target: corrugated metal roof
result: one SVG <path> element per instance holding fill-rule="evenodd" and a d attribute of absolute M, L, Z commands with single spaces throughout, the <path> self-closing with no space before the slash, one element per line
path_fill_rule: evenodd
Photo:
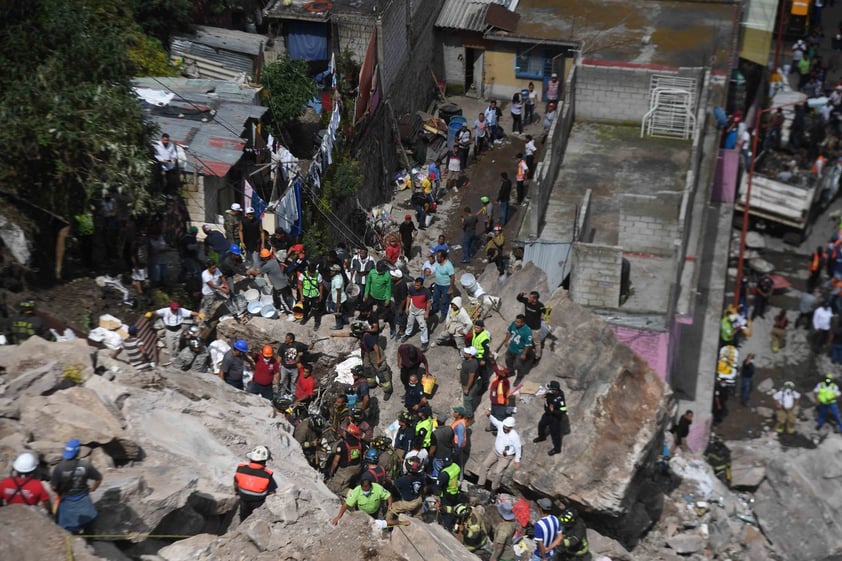
<path fill-rule="evenodd" d="M 167 133 L 176 144 L 184 146 L 187 155 L 182 168 L 191 174 L 194 170 L 203 175 L 223 176 L 241 159 L 246 142 L 243 138 L 249 119 L 260 119 L 269 109 L 258 105 L 222 99 L 206 89 L 211 85 L 217 90 L 234 89 L 221 87 L 217 80 L 191 80 L 175 78 L 169 80 L 162 78 L 141 78 L 134 80 L 134 86 L 168 90 L 176 94 L 176 98 L 168 105 L 161 107 L 144 104 L 145 117 L 158 125 L 162 133 Z M 182 79 L 185 83 L 183 88 L 176 87 Z"/>
<path fill-rule="evenodd" d="M 179 39 L 187 40 L 214 48 L 256 57 L 268 40 L 267 36 L 230 29 L 205 26 L 195 26 L 193 35 L 180 34 L 175 37 Z"/>
<path fill-rule="evenodd" d="M 244 73 L 250 76 L 254 77 L 255 63 L 254 56 L 250 55 L 242 54 L 219 48 L 215 48 L 210 46 L 199 43 L 192 39 L 178 38 L 174 38 L 171 43 L 171 54 L 176 56 L 185 57 L 196 57 L 211 61 L 228 70 L 239 73 Z"/>
<path fill-rule="evenodd" d="M 446 0 L 440 12 L 435 25 L 440 28 L 482 32 L 486 31 L 489 25 L 486 21 L 486 14 L 490 4 L 498 4 L 511 11 L 515 11 L 518 0 Z"/>

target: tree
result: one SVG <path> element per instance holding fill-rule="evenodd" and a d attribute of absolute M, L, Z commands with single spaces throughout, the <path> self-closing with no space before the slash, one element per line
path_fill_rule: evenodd
<path fill-rule="evenodd" d="M 0 142 L 4 147 L 0 160 L 0 190 L 15 194 L 66 218 L 87 208 L 90 200 L 113 186 L 130 197 L 135 213 L 144 210 L 150 201 L 146 190 L 152 171 L 150 146 L 153 130 L 144 120 L 142 110 L 131 90 L 129 80 L 137 68 L 128 54 L 126 30 L 137 33 L 136 24 L 121 26 L 132 13 L 113 0 L 35 0 L 26 2 L 28 10 L 10 10 L 13 15 L 5 24 L 5 33 L 0 34 L 0 59 L 5 62 L 0 77 Z"/>
<path fill-rule="evenodd" d="M 262 72 L 262 83 L 265 87 L 264 98 L 273 115 L 275 123 L 273 132 L 280 137 L 282 128 L 289 124 L 292 120 L 302 115 L 308 101 L 316 95 L 316 83 L 308 74 L 308 66 L 305 61 L 292 59 L 285 55 L 281 58 L 265 66 Z"/>

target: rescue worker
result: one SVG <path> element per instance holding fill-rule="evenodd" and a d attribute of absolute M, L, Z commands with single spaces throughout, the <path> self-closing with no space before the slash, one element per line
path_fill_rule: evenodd
<path fill-rule="evenodd" d="M 305 457 L 310 465 L 315 469 L 319 469 L 320 461 L 319 462 L 320 439 L 325 426 L 325 418 L 317 414 L 310 416 L 295 427 L 293 431 L 293 438 L 300 444 Z"/>
<path fill-rule="evenodd" d="M 0 481 L 0 505 L 21 504 L 33 506 L 40 504 L 51 514 L 50 496 L 42 481 L 35 475 L 39 464 L 36 458 L 32 453 L 26 452 L 19 455 L 14 461 L 12 475 Z"/>
<path fill-rule="evenodd" d="M 260 395 L 266 399 L 272 400 L 274 396 L 274 388 L 279 388 L 280 384 L 280 365 L 272 345 L 264 345 L 260 354 L 255 353 L 253 360 L 254 364 L 253 377 L 249 382 L 247 389 L 248 393 Z"/>
<path fill-rule="evenodd" d="M 502 225 L 496 224 L 489 235 L 489 240 L 485 246 L 486 260 L 491 263 L 494 263 L 500 276 L 504 275 L 506 271 L 505 266 L 504 252 L 505 238 Z"/>
<path fill-rule="evenodd" d="M 350 421 L 350 408 L 348 407 L 347 398 L 345 394 L 339 394 L 335 399 L 333 404 L 330 409 L 329 427 L 334 434 L 338 436 L 341 436 Z"/>
<path fill-rule="evenodd" d="M 57 515 L 57 524 L 71 533 L 81 534 L 94 523 L 97 517 L 97 512 L 89 495 L 98 488 L 102 481 L 102 475 L 88 462 L 77 458 L 82 444 L 78 439 L 72 439 L 66 442 L 62 455 L 62 459 L 53 470 L 50 483 L 52 488 L 58 496 L 59 500 Z M 89 486 L 88 481 L 94 482 Z"/>
<path fill-rule="evenodd" d="M 200 320 L 204 320 L 204 314 L 198 312 L 194 312 L 180 306 L 179 302 L 175 301 L 171 301 L 168 307 L 161 308 L 153 312 L 147 312 L 144 316 L 148 319 L 155 317 L 160 319 L 164 327 L 164 338 L 165 348 L 169 350 L 172 357 L 176 356 L 179 350 L 179 342 L 182 334 L 184 321 L 188 318 L 195 317 Z"/>
<path fill-rule="evenodd" d="M 801 395 L 795 390 L 794 383 L 790 381 L 786 381 L 782 389 L 773 394 L 773 398 L 776 403 L 776 433 L 782 433 L 786 427 L 787 434 L 794 434 L 798 407 Z"/>
<path fill-rule="evenodd" d="M 464 504 L 459 504 L 454 508 L 455 522 L 453 532 L 458 541 L 462 543 L 468 551 L 475 552 L 483 548 L 488 541 L 488 535 L 484 521 L 484 509 L 480 506 L 471 506 Z"/>
<path fill-rule="evenodd" d="M 493 359 L 491 363 L 492 368 L 495 373 L 495 377 L 490 384 L 489 398 L 492 414 L 499 419 L 504 419 L 510 415 L 511 408 L 509 404 L 511 391 L 510 372 L 507 368 L 500 368 Z M 491 431 L 493 433 L 493 426 Z"/>
<path fill-rule="evenodd" d="M 358 421 L 368 417 L 370 405 L 370 385 L 368 380 L 365 376 L 365 368 L 361 365 L 357 365 L 352 368 L 353 384 L 351 387 L 351 393 L 356 397 L 351 413 L 354 418 L 354 410 L 358 410 Z M 364 433 L 366 429 L 362 429 Z"/>
<path fill-rule="evenodd" d="M 417 515 L 422 509 L 422 493 L 424 486 L 423 463 L 418 457 L 410 459 L 407 463 L 407 474 L 399 476 L 395 482 L 395 487 L 401 499 L 393 502 L 386 514 L 386 519 L 387 523 L 392 524 L 396 523 L 401 513 L 407 513 L 412 516 Z"/>
<path fill-rule="evenodd" d="M 321 323 L 321 319 L 323 311 L 324 295 L 324 290 L 322 278 L 317 269 L 317 264 L 313 262 L 308 264 L 305 270 L 299 273 L 298 282 L 298 289 L 302 299 L 303 307 L 303 317 L 300 324 L 304 326 L 312 315 L 314 318 L 314 329 L 319 330 Z"/>
<path fill-rule="evenodd" d="M 234 475 L 234 490 L 238 494 L 240 502 L 239 514 L 241 522 L 265 502 L 266 497 L 276 491 L 277 485 L 272 471 L 266 467 L 266 462 L 272 457 L 266 446 L 258 445 L 246 455 L 250 462 L 239 464 Z"/>
<path fill-rule="evenodd" d="M 398 429 L 393 444 L 393 448 L 397 456 L 402 460 L 410 450 L 415 437 L 415 430 L 412 417 L 408 412 L 402 411 L 398 417 Z"/>
<path fill-rule="evenodd" d="M 421 440 L 423 448 L 428 450 L 431 444 L 432 434 L 435 428 L 435 421 L 432 416 L 432 411 L 429 405 L 426 405 L 418 410 L 418 420 L 415 425 L 415 432 L 416 438 Z"/>
<path fill-rule="evenodd" d="M 401 470 L 401 460 L 391 444 L 388 438 L 384 436 L 379 436 L 372 439 L 371 446 L 379 453 L 378 465 L 385 470 L 386 476 L 389 480 L 394 480 L 399 474 Z"/>
<path fill-rule="evenodd" d="M 179 352 L 189 346 L 190 342 L 195 339 L 201 341 L 201 328 L 197 325 L 191 325 L 187 330 L 183 331 L 181 336 L 179 339 L 178 348 Z"/>
<path fill-rule="evenodd" d="M 450 312 L 446 315 L 444 329 L 434 341 L 434 345 L 440 345 L 455 344 L 456 348 L 461 352 L 465 345 L 465 336 L 469 334 L 473 337 L 473 325 L 469 314 L 462 306 L 462 301 L 461 297 L 457 296 L 450 301 Z"/>
<path fill-rule="evenodd" d="M 487 413 L 491 422 L 498 430 L 495 440 L 495 445 L 491 449 L 482 464 L 479 473 L 477 485 L 483 487 L 489 478 L 491 482 L 491 491 L 495 492 L 500 486 L 503 473 L 512 463 L 515 469 L 520 467 L 522 448 L 520 437 L 514 429 L 516 423 L 514 417 L 507 417 L 503 422 L 492 416 L 490 410 Z"/>
<path fill-rule="evenodd" d="M 840 416 L 837 400 L 840 395 L 840 390 L 835 382 L 832 374 L 827 374 L 824 379 L 813 390 L 816 395 L 818 403 L 818 414 L 816 430 L 820 430 L 825 421 L 825 417 L 830 413 L 837 426 L 838 431 L 842 433 L 842 419 Z"/>
<path fill-rule="evenodd" d="M 379 464 L 380 455 L 377 449 L 373 448 L 369 448 L 364 455 L 365 466 L 363 474 L 371 474 L 373 482 L 383 486 L 391 485 L 391 481 L 388 476 L 384 467 Z"/>
<path fill-rule="evenodd" d="M 751 319 L 753 320 L 757 317 L 765 318 L 765 311 L 769 299 L 772 294 L 774 283 L 770 275 L 765 274 L 757 281 L 754 302 L 754 306 L 751 315 Z"/>
<path fill-rule="evenodd" d="M 191 338 L 187 346 L 180 351 L 173 361 L 173 367 L 184 371 L 203 372 L 208 372 L 209 368 L 210 356 L 208 349 L 199 338 Z"/>
<path fill-rule="evenodd" d="M 490 373 L 489 374 L 488 359 L 491 355 L 490 344 L 491 346 L 491 335 L 489 331 L 485 329 L 484 321 L 478 318 L 474 322 L 473 336 L 471 341 L 471 345 L 476 351 L 476 358 L 478 362 L 478 375 L 482 382 L 479 393 L 483 393 L 488 386 Z"/>
<path fill-rule="evenodd" d="M 373 481 L 373 477 L 367 473 L 361 477 L 360 484 L 351 490 L 345 500 L 342 504 L 338 513 L 331 521 L 331 524 L 336 525 L 349 508 L 355 508 L 376 518 L 384 506 L 388 509 L 392 507 L 392 497 L 390 493 L 379 484 Z"/>
<path fill-rule="evenodd" d="M 439 470 L 436 482 L 439 493 L 438 507 L 442 526 L 448 530 L 452 530 L 455 520 L 455 514 L 454 510 L 458 503 L 459 484 L 461 469 L 449 456 L 442 459 L 442 468 Z"/>
<path fill-rule="evenodd" d="M 327 487 L 339 496 L 354 483 L 360 472 L 363 458 L 362 431 L 353 423 L 348 425 L 344 437 L 335 448 L 335 454 L 329 470 L 330 479 Z"/>
<path fill-rule="evenodd" d="M 222 274 L 228 288 L 229 297 L 236 296 L 237 292 L 236 286 L 234 281 L 236 275 L 246 275 L 247 270 L 243 262 L 242 252 L 240 245 L 232 244 L 229 248 L 228 252 L 222 257 L 219 263 L 219 270 Z"/>
<path fill-rule="evenodd" d="M 242 339 L 236 339 L 232 345 L 231 349 L 225 353 L 219 367 L 218 376 L 228 384 L 240 390 L 244 390 L 243 377 L 244 367 L 246 363 L 253 369 L 254 364 L 248 353 L 248 345 L 246 341 Z"/>
<path fill-rule="evenodd" d="M 371 441 L 373 437 L 373 427 L 365 420 L 366 414 L 361 408 L 355 407 L 351 409 L 351 422 L 357 425 L 362 433 L 362 440 L 367 443 Z"/>
<path fill-rule="evenodd" d="M 233 203 L 224 215 L 224 223 L 225 237 L 230 244 L 235 244 L 239 246 L 241 242 L 240 233 L 240 226 L 242 219 L 242 206 L 237 203 Z"/>
<path fill-rule="evenodd" d="M 495 518 L 492 524 L 493 528 L 493 539 L 492 554 L 489 561 L 499 561 L 502 559 L 515 559 L 516 555 L 512 547 L 513 536 L 519 525 L 515 519 L 512 502 L 507 501 L 497 503 L 497 512 L 500 518 Z"/>
<path fill-rule="evenodd" d="M 18 303 L 18 316 L 12 320 L 10 328 L 10 343 L 15 344 L 21 344 L 29 338 L 34 335 L 41 337 L 46 336 L 46 330 L 42 319 L 35 315 L 36 305 L 34 299 L 27 298 Z"/>
<path fill-rule="evenodd" d="M 565 396 L 557 380 L 553 380 L 547 384 L 547 392 L 545 396 L 544 412 L 538 426 L 538 435 L 532 442 L 537 443 L 545 441 L 547 432 L 549 432 L 553 444 L 553 448 L 548 453 L 549 457 L 561 452 L 563 435 L 569 433 L 569 420 L 567 416 L 567 409 Z"/>
<path fill-rule="evenodd" d="M 429 453 L 432 459 L 431 464 L 432 468 L 429 474 L 431 478 L 436 478 L 439 472 L 444 466 L 445 458 L 452 461 L 453 453 L 452 449 L 453 443 L 453 431 L 450 425 L 441 423 L 433 432 L 430 443 Z"/>
<path fill-rule="evenodd" d="M 589 561 L 591 558 L 587 536 L 587 529 L 584 523 L 576 514 L 574 510 L 567 508 L 557 517 L 562 529 L 557 535 L 550 548 L 555 550 L 556 554 L 555 561 L 570 561 L 574 560 L 583 561 Z"/>
<path fill-rule="evenodd" d="M 405 407 L 408 412 L 416 412 L 427 405 L 428 401 L 423 391 L 423 387 L 419 382 L 418 375 L 413 373 L 409 377 L 404 400 Z"/>

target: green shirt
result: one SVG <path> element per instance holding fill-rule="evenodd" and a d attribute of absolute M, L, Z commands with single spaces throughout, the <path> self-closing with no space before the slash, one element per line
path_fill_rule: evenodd
<path fill-rule="evenodd" d="M 531 329 L 524 323 L 521 327 L 518 327 L 515 322 L 512 322 L 508 329 L 509 339 L 508 350 L 512 353 L 516 355 L 522 354 L 527 346 L 533 346 L 532 333 Z"/>
<path fill-rule="evenodd" d="M 392 294 L 392 284 L 390 272 L 378 273 L 376 269 L 372 269 L 368 274 L 366 279 L 364 295 L 376 300 L 390 302 Z"/>
<path fill-rule="evenodd" d="M 370 515 L 376 515 L 382 503 L 388 500 L 391 496 L 389 492 L 380 485 L 376 483 L 372 483 L 371 493 L 367 495 L 364 494 L 361 486 L 359 485 L 351 490 L 346 499 L 346 505 L 349 507 L 355 507 L 364 512 Z"/>

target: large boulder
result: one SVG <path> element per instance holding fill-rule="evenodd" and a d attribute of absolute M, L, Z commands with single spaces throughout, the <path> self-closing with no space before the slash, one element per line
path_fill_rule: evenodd
<path fill-rule="evenodd" d="M 811 450 L 800 449 L 780 452 L 769 457 L 764 479 L 755 493 L 754 511 L 763 533 L 772 537 L 776 547 L 789 561 L 806 561 L 826 558 L 829 554 L 842 552 L 842 468 L 842 439 L 831 435 L 818 448 Z"/>
<path fill-rule="evenodd" d="M 5 369 L 3 396 L 14 400 L 23 395 L 45 395 L 63 387 L 67 387 L 84 382 L 93 374 L 92 349 L 84 339 L 76 339 L 59 343 L 52 343 L 34 335 L 18 346 L 5 346 L 0 354 L 0 368 Z"/>
<path fill-rule="evenodd" d="M 78 561 L 103 561 L 103 557 L 98 557 L 91 552 L 82 538 L 72 536 L 53 523 L 43 509 L 21 505 L 11 505 L 0 508 L 0 526 L 3 530 L 0 542 L 0 559 L 19 561 L 37 561 L 71 559 Z"/>
<path fill-rule="evenodd" d="M 560 289 L 551 295 L 541 294 L 543 303 L 552 307 L 552 335 L 546 342 L 542 360 L 525 378 L 526 383 L 543 385 L 557 379 L 566 393 L 572 433 L 564 438 L 563 453 L 550 458 L 548 444 L 532 445 L 543 410 L 543 398 L 526 394 L 518 398 L 517 429 L 524 444 L 523 461 L 519 469 L 513 472 L 512 484 L 533 492 L 576 504 L 603 533 L 617 537 L 626 545 L 633 545 L 637 539 L 659 516 L 663 494 L 651 483 L 651 470 L 662 447 L 664 429 L 668 425 L 672 403 L 670 390 L 644 360 L 619 341 L 602 319 L 569 300 L 565 291 Z M 485 324 L 494 337 L 493 349 L 500 344 L 512 318 L 524 309 L 514 296 L 546 285 L 544 272 L 528 263 L 522 270 L 509 277 L 503 285 L 488 284 L 503 296 L 499 314 L 490 315 Z M 474 430 L 471 458 L 467 464 L 468 471 L 476 472 L 493 443 L 491 434 Z"/>

